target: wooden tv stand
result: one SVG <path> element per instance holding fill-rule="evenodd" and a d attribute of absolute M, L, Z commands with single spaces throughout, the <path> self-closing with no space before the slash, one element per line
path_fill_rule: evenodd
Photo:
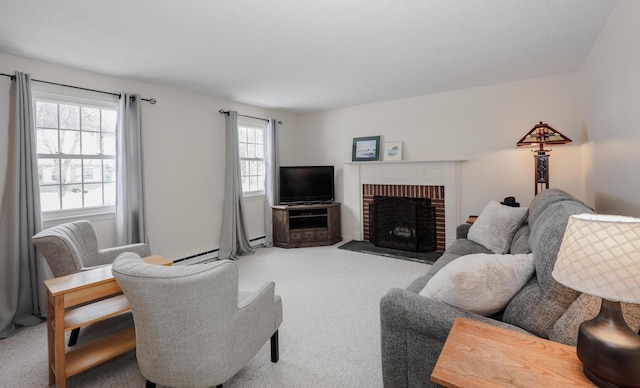
<path fill-rule="evenodd" d="M 278 247 L 289 248 L 307 247 L 328 245 L 332 245 L 342 240 L 341 233 L 340 202 L 332 202 L 331 203 L 300 205 L 277 205 L 272 207 L 273 223 L 273 233 L 274 245 Z"/>

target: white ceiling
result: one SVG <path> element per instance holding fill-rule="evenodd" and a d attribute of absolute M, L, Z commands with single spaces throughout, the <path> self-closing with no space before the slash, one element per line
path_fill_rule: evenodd
<path fill-rule="evenodd" d="M 615 0 L 220 0 L 101 0 L 0 0 L 0 52 L 199 93 L 254 105 L 294 112 L 315 111 L 554 74 L 579 70 L 616 4 Z"/>

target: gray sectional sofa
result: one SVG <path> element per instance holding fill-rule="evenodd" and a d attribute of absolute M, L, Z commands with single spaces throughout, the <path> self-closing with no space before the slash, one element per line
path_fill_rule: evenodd
<path fill-rule="evenodd" d="M 412 387 L 435 386 L 429 379 L 455 318 L 462 317 L 568 344 L 576 344 L 579 323 L 592 318 L 599 311 L 600 299 L 579 293 L 556 282 L 551 275 L 569 216 L 573 214 L 594 212 L 589 207 L 569 194 L 557 189 L 548 189 L 535 196 L 529 207 L 528 221 L 517 230 L 510 245 L 510 254 L 533 252 L 534 274 L 509 302 L 504 310 L 490 317 L 481 316 L 423 296 L 418 295 L 431 278 L 446 265 L 464 255 L 476 253 L 493 253 L 485 247 L 465 238 L 470 225 L 461 225 L 458 229 L 458 238 L 426 273 L 415 280 L 405 289 L 393 288 L 380 301 L 383 382 L 385 387 Z M 636 332 L 640 324 L 640 315 L 636 305 L 623 305 L 624 317 Z"/>

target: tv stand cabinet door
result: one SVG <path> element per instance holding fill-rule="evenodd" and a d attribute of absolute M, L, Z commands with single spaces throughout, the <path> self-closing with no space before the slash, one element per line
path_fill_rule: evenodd
<path fill-rule="evenodd" d="M 327 232 L 328 234 L 326 237 L 331 244 L 332 245 L 338 242 L 342 241 L 341 234 L 341 210 L 340 203 L 336 203 L 338 206 L 332 206 L 328 208 L 328 218 L 327 222 L 328 228 Z"/>
<path fill-rule="evenodd" d="M 289 229 L 289 213 L 285 206 L 283 209 L 281 206 L 275 207 L 275 205 L 272 209 L 273 238 L 275 246 L 282 246 L 279 244 L 287 244 L 290 242 Z"/>

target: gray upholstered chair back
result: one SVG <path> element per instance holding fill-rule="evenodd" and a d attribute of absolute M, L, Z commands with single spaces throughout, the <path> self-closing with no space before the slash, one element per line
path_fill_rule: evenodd
<path fill-rule="evenodd" d="M 134 319 L 137 346 L 136 355 L 142 375 L 152 383 L 177 387 L 196 387 L 215 386 L 223 383 L 244 367 L 269 339 L 276 334 L 282 319 L 282 307 L 280 297 L 274 295 L 274 283 L 270 282 L 251 294 L 238 292 L 238 271 L 234 262 L 226 260 L 211 263 L 186 266 L 159 266 L 146 263 L 135 254 L 127 253 L 118 257 L 113 264 L 112 271 L 130 303 Z"/>
<path fill-rule="evenodd" d="M 98 246 L 95 232 L 91 224 L 87 221 L 82 220 L 69 223 L 61 224 L 45 230 L 33 236 L 32 240 L 36 245 L 45 258 L 55 277 L 59 277 L 80 271 L 84 267 L 88 267 L 99 265 L 98 258 Z"/>
<path fill-rule="evenodd" d="M 95 231 L 90 222 L 85 220 L 80 220 L 72 222 L 61 224 L 42 231 L 31 238 L 33 242 L 44 257 L 52 271 L 54 277 L 60 277 L 99 266 L 111 264 L 118 254 L 129 251 L 135 252 L 143 256 L 150 256 L 150 251 L 147 244 L 134 244 L 99 250 Z"/>

